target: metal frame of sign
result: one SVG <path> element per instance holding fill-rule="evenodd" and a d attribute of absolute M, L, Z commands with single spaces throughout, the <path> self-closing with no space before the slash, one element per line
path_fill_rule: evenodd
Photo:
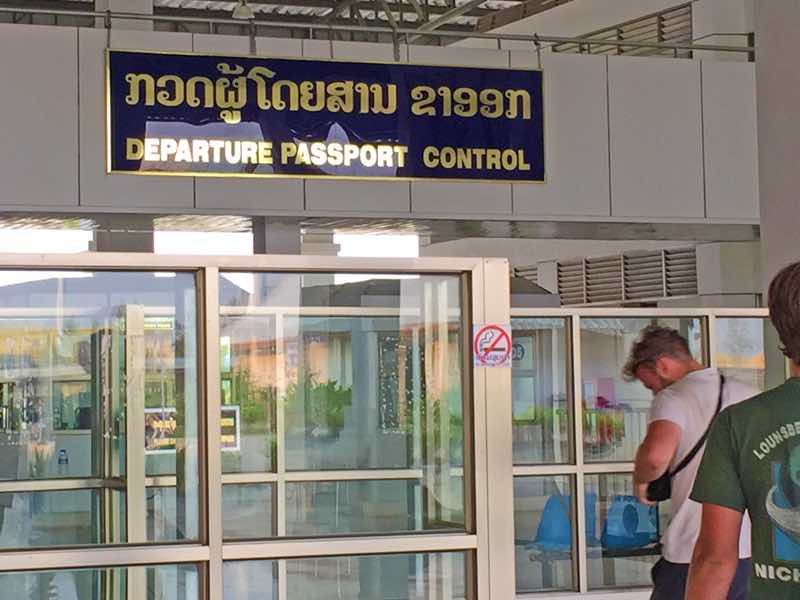
<path fill-rule="evenodd" d="M 547 184 L 547 178 L 547 130 L 545 114 L 546 94 L 546 86 L 544 72 L 542 68 L 475 66 L 428 63 L 330 58 L 270 56 L 262 54 L 218 53 L 179 51 L 145 50 L 126 48 L 106 48 L 104 52 L 105 72 L 104 90 L 105 94 L 105 120 L 106 174 L 118 174 L 138 176 L 175 177 L 274 179 L 374 181 L 418 181 L 448 183 L 464 183 L 479 184 L 483 183 L 506 184 Z M 254 59 L 277 59 L 291 61 L 340 62 L 386 65 L 403 65 L 439 68 L 449 68 L 453 67 L 503 71 L 508 70 L 538 72 L 542 74 L 541 88 L 542 138 L 542 179 L 538 179 L 448 178 L 409 176 L 379 176 L 294 174 L 280 173 L 226 173 L 192 172 L 123 171 L 112 169 L 111 134 L 111 94 L 110 55 L 111 51 L 147 54 Z"/>

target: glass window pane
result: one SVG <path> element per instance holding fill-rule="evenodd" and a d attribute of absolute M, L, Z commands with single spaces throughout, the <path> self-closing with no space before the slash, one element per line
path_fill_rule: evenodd
<path fill-rule="evenodd" d="M 184 524 L 178 521 L 176 516 L 180 514 L 177 505 L 178 496 L 176 487 L 148 487 L 146 494 L 147 526 L 147 541 L 160 543 L 185 540 L 197 537 L 194 523 Z M 187 529 L 193 532 L 187 536 Z"/>
<path fill-rule="evenodd" d="M 376 517 L 349 503 L 339 504 L 339 521 L 322 525 L 300 499 L 292 526 L 309 531 L 360 531 L 366 527 L 402 531 L 459 526 L 463 529 L 463 480 L 464 435 L 462 378 L 464 358 L 460 276 L 432 275 L 393 275 L 359 276 L 344 274 L 226 273 L 220 279 L 221 318 L 224 325 L 221 346 L 224 405 L 239 408 L 241 416 L 241 449 L 222 456 L 227 472 L 273 472 L 280 451 L 287 471 L 354 470 L 417 470 L 420 477 L 413 482 L 414 493 L 404 486 L 400 496 L 409 499 L 402 512 Z M 342 484 L 355 496 L 384 495 L 395 483 Z M 327 495 L 328 485 L 319 484 L 313 493 Z"/>
<path fill-rule="evenodd" d="M 588 579 L 590 588 L 651 586 L 650 570 L 660 556 L 658 541 L 667 524 L 666 504 L 650 506 L 639 503 L 633 494 L 632 474 L 614 474 L 590 475 L 585 477 L 588 563 Z"/>
<path fill-rule="evenodd" d="M 636 450 L 646 434 L 648 413 L 653 394 L 637 381 L 627 383 L 622 377 L 621 372 L 629 354 L 631 347 L 643 328 L 653 323 L 674 328 L 687 338 L 694 357 L 702 363 L 704 359 L 702 319 L 696 318 L 668 318 L 664 319 L 634 318 L 581 318 L 581 355 L 583 398 L 583 438 L 585 462 L 625 462 L 634 460 Z"/>
<path fill-rule="evenodd" d="M 513 339 L 512 384 L 513 416 L 513 447 L 515 464 L 565 463 L 570 461 L 570 422 L 568 368 L 569 354 L 567 344 L 567 321 L 563 319 L 535 318 L 512 319 Z"/>
<path fill-rule="evenodd" d="M 223 563 L 223 600 L 278 600 L 278 561 L 262 561 L 227 561 Z"/>
<path fill-rule="evenodd" d="M 10 527 L 21 514 L 32 521 L 24 529 L 0 533 L 0 546 L 144 542 L 154 535 L 159 539 L 197 539 L 199 530 L 199 493 L 197 305 L 194 273 L 0 271 L 0 444 L 0 479 L 15 483 L 0 506 Z M 146 476 L 174 476 L 179 484 L 174 493 L 179 501 L 161 503 L 157 509 L 146 493 Z M 76 520 L 73 534 L 55 533 L 54 515 L 63 513 Z M 59 491 L 57 481 L 49 491 L 47 481 L 64 478 L 86 480 L 83 489 Z M 165 522 L 183 524 L 171 533 L 155 534 L 153 514 L 159 513 Z M 137 510 L 122 511 L 120 497 Z M 40 480 L 36 492 L 30 489 L 30 480 Z"/>
<path fill-rule="evenodd" d="M 574 530 L 573 526 L 574 518 L 572 506 L 573 480 L 571 476 L 538 476 L 534 477 L 515 477 L 514 482 L 516 573 L 516 592 L 521 593 L 560 590 L 570 590 L 574 588 L 572 555 Z"/>
<path fill-rule="evenodd" d="M 222 502 L 223 520 L 223 534 L 225 539 L 243 539 L 266 538 L 274 535 L 273 518 L 273 484 L 225 484 L 223 488 Z"/>
<path fill-rule="evenodd" d="M 725 318 L 716 318 L 715 339 L 715 358 L 717 366 L 726 376 L 746 383 L 763 391 L 781 384 L 786 379 L 786 360 L 780 349 L 780 341 L 774 327 L 768 319 L 758 318 Z"/>
<path fill-rule="evenodd" d="M 468 582 L 466 564 L 470 556 L 466 553 L 415 554 L 286 560 L 287 597 L 311 600 L 339 600 L 343 599 L 378 600 L 465 600 Z M 278 561 L 230 561 L 224 564 L 224 600 L 276 600 L 278 591 Z"/>
<path fill-rule="evenodd" d="M 277 358 L 275 332 L 275 317 L 268 316 L 223 316 L 220 321 L 221 341 L 221 364 L 223 419 L 223 436 L 227 436 L 227 442 L 223 444 L 222 461 L 224 473 L 275 472 L 276 442 Z"/>
<path fill-rule="evenodd" d="M 0 547 L 22 548 L 27 547 L 94 544 L 102 543 L 99 512 L 101 491 L 96 490 L 82 490 L 4 493 L 0 494 Z M 124 517 L 124 503 L 114 502 L 117 518 Z"/>
<path fill-rule="evenodd" d="M 126 593 L 134 589 L 142 590 L 141 600 L 200 600 L 200 575 L 199 566 L 188 564 L 145 567 L 130 567 L 79 569 L 52 571 L 18 572 L 0 573 L 0 587 L 3 591 L 3 598 L 26 599 L 92 600 L 117 600 L 128 597 Z"/>
<path fill-rule="evenodd" d="M 377 533 L 446 530 L 464 530 L 463 497 L 463 480 L 459 477 L 452 477 L 449 489 L 439 485 L 432 488 L 423 485 L 417 480 L 383 480 L 287 483 L 287 536 L 314 536 L 356 533 Z M 442 490 L 447 492 L 447 497 L 432 497 L 432 490 Z"/>
<path fill-rule="evenodd" d="M 335 600 L 355 598 L 362 600 L 453 600 L 466 598 L 466 587 L 468 580 L 466 574 L 467 553 L 443 553 L 439 554 L 418 554 L 346 557 L 291 560 L 287 561 L 287 585 L 289 598 L 303 598 L 307 600 Z M 245 600 L 256 597 L 248 596 Z"/>

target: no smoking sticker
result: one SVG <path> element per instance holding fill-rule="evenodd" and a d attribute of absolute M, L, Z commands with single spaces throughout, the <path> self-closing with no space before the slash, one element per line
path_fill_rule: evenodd
<path fill-rule="evenodd" d="M 474 327 L 473 345 L 474 367 L 507 367 L 511 366 L 512 345 L 509 325 L 488 324 Z"/>

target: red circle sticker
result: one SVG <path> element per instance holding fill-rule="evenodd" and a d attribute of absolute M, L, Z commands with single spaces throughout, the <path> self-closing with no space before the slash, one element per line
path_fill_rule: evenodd
<path fill-rule="evenodd" d="M 491 324 L 475 328 L 473 347 L 475 366 L 494 367 L 502 367 L 509 366 L 512 352 L 512 345 L 509 328 L 501 325 Z"/>

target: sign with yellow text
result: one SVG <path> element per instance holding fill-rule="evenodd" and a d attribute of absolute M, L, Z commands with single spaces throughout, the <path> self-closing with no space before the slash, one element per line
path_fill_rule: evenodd
<path fill-rule="evenodd" d="M 175 453 L 177 445 L 177 413 L 175 407 L 165 407 L 161 408 L 145 408 L 145 454 L 160 454 Z M 238 405 L 221 407 L 221 451 L 239 451 L 241 438 L 240 421 L 240 409 Z"/>
<path fill-rule="evenodd" d="M 517 182 L 544 180 L 543 96 L 541 71 L 353 62 L 151 53 L 109 50 L 108 55 L 108 173 L 233 176 L 485 180 Z"/>

